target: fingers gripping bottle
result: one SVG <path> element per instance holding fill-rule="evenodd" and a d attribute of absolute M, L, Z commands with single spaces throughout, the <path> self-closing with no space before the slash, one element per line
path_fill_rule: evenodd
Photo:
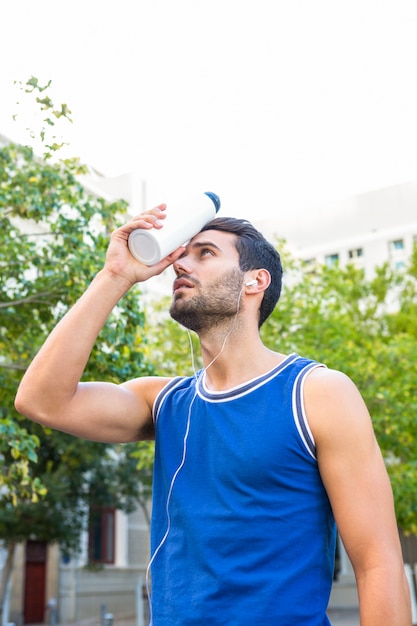
<path fill-rule="evenodd" d="M 189 197 L 181 206 L 172 208 L 168 207 L 162 229 L 153 228 L 149 230 L 141 229 L 136 229 L 129 235 L 128 244 L 131 254 L 139 261 L 148 266 L 154 265 L 171 253 L 180 246 L 187 242 L 215 217 L 220 207 L 220 198 L 211 191 Z"/>

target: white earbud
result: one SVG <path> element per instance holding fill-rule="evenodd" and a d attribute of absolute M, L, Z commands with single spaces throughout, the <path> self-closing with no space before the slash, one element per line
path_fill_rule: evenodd
<path fill-rule="evenodd" d="M 254 279 L 250 281 L 245 283 L 245 286 L 252 286 L 258 284 L 258 280 Z"/>

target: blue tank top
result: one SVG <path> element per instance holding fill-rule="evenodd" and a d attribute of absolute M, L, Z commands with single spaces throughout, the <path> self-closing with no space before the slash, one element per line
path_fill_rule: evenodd
<path fill-rule="evenodd" d="M 318 471 L 313 437 L 306 419 L 303 400 L 303 381 L 311 369 L 322 365 L 292 354 L 269 372 L 242 385 L 223 392 L 211 392 L 204 386 L 204 371 L 194 377 L 173 379 L 158 395 L 154 407 L 156 434 L 151 541 L 151 609 L 153 626 L 322 626 L 330 624 L 326 613 L 333 577 L 335 542 L 335 524 L 329 501 Z"/>

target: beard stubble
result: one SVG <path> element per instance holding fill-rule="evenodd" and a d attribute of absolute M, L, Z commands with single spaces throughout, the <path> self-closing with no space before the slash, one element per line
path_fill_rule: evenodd
<path fill-rule="evenodd" d="M 235 268 L 225 273 L 222 277 L 207 285 L 199 294 L 188 297 L 184 294 L 179 294 L 173 301 L 169 311 L 172 318 L 188 329 L 198 333 L 223 324 L 237 314 L 243 285 L 244 272 Z"/>

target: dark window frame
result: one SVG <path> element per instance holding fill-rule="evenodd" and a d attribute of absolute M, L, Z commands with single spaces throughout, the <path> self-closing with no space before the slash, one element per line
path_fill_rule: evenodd
<path fill-rule="evenodd" d="M 89 543 L 88 548 L 89 562 L 98 564 L 111 565 L 115 563 L 116 549 L 115 541 L 116 539 L 116 509 L 113 507 L 105 507 L 101 508 L 90 508 L 89 533 Z"/>

